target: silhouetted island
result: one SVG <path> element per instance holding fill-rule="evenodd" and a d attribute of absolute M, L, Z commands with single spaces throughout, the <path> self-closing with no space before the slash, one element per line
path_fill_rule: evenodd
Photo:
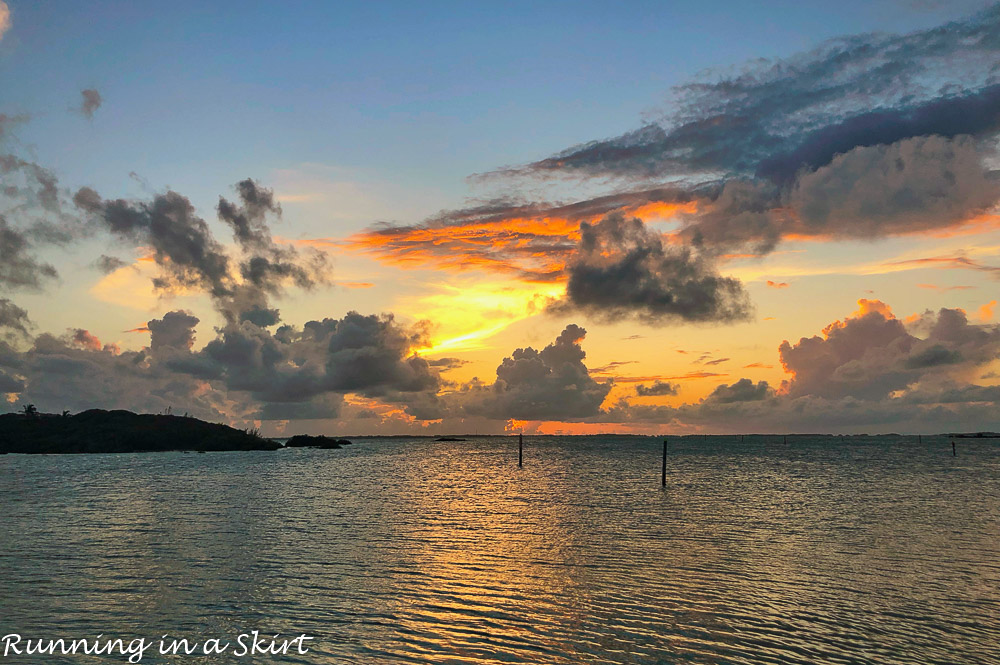
<path fill-rule="evenodd" d="M 255 431 L 242 431 L 225 425 L 207 422 L 185 416 L 138 414 L 123 410 L 92 409 L 75 415 L 42 414 L 26 408 L 24 413 L 0 414 L 0 453 L 57 454 L 180 451 L 198 451 L 275 450 L 281 447 L 278 443 L 261 436 Z"/>
<path fill-rule="evenodd" d="M 460 442 L 467 440 L 459 437 L 447 436 L 436 437 L 435 441 L 442 442 Z"/>
<path fill-rule="evenodd" d="M 286 441 L 285 447 L 309 447 L 325 449 L 339 449 L 345 445 L 349 445 L 353 442 L 345 439 L 328 437 L 326 436 L 296 435 Z"/>

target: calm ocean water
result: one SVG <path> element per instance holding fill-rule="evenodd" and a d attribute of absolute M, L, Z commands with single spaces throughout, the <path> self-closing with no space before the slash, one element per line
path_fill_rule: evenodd
<path fill-rule="evenodd" d="M 373 438 L 341 450 L 285 450 L 274 452 L 65 456 L 0 455 L 0 632 L 31 637 L 181 637 L 195 642 L 250 633 L 314 636 L 307 655 L 277 657 L 159 656 L 150 651 L 141 662 L 471 663 L 1000 663 L 1000 440 L 959 440 L 956 458 L 947 439 L 839 438 L 722 437 L 671 439 L 667 489 L 660 489 L 661 439 L 530 437 L 525 441 L 525 467 L 516 468 L 517 440 L 483 437 L 455 443 Z M 91 663 L 127 660 L 80 656 L 8 657 L 3 662 Z"/>

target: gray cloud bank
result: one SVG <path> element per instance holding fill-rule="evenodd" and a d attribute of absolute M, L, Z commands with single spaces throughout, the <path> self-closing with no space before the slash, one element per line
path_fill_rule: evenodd
<path fill-rule="evenodd" d="M 990 367 L 1000 359 L 1000 326 L 971 324 L 962 310 L 944 308 L 935 313 L 928 311 L 908 327 L 889 313 L 881 303 L 864 301 L 857 314 L 827 326 L 821 335 L 783 342 L 778 349 L 782 365 L 791 376 L 778 387 L 744 378 L 733 383 L 720 385 L 701 402 L 677 406 L 633 405 L 624 400 L 607 408 L 602 416 L 605 422 L 644 422 L 670 424 L 681 427 L 705 427 L 719 431 L 842 431 L 961 431 L 973 428 L 996 428 L 1000 423 L 1000 387 L 980 384 Z"/>

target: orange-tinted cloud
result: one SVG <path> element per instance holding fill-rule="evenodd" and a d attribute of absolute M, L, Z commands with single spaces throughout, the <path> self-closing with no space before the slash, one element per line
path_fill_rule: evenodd
<path fill-rule="evenodd" d="M 984 322 L 987 322 L 993 319 L 994 314 L 994 310 L 998 302 L 997 300 L 993 300 L 981 306 L 978 311 L 979 319 Z"/>
<path fill-rule="evenodd" d="M 611 373 L 619 367 L 626 365 L 637 363 L 639 361 L 615 361 L 603 366 L 591 368 L 589 371 L 591 375 L 611 375 Z"/>
<path fill-rule="evenodd" d="M 344 242 L 346 248 L 372 254 L 383 263 L 406 268 L 427 267 L 458 272 L 473 269 L 516 275 L 528 281 L 551 282 L 561 278 L 565 264 L 579 240 L 579 222 L 561 218 L 526 219 L 516 218 L 495 222 L 480 222 L 444 227 L 426 227 L 420 226 L 379 228 L 353 235 Z"/>
<path fill-rule="evenodd" d="M 957 290 L 968 290 L 978 288 L 974 286 L 959 285 L 953 286 L 942 286 L 931 284 L 917 284 L 917 287 L 922 289 L 946 291 Z"/>
<path fill-rule="evenodd" d="M 402 406 L 386 403 L 374 398 L 370 398 L 354 394 L 349 394 L 344 396 L 345 416 L 356 416 L 361 413 L 364 419 L 370 418 L 382 424 L 389 423 L 393 421 L 404 423 L 409 427 L 425 428 L 441 421 L 439 420 L 418 420 L 406 411 Z"/>
<path fill-rule="evenodd" d="M 0 1 L 0 39 L 2 39 L 3 35 L 8 31 L 11 26 L 10 10 L 7 4 L 1 0 Z"/>
<path fill-rule="evenodd" d="M 957 255 L 949 256 L 925 257 L 885 263 L 883 267 L 891 269 L 908 269 L 931 268 L 954 269 L 968 269 L 990 273 L 996 275 L 1000 275 L 1000 267 L 986 265 L 973 260 L 965 256 Z"/>
<path fill-rule="evenodd" d="M 866 299 L 862 298 L 857 301 L 859 308 L 856 312 L 852 313 L 849 318 L 859 318 L 864 316 L 871 312 L 878 312 L 888 319 L 894 317 L 890 306 L 880 300 L 872 299 Z"/>
<path fill-rule="evenodd" d="M 84 329 L 75 329 L 73 332 L 72 340 L 75 345 L 86 350 L 93 351 L 97 351 L 101 349 L 102 345 L 99 339 L 88 331 Z"/>
<path fill-rule="evenodd" d="M 646 220 L 668 219 L 683 214 L 695 214 L 698 203 L 689 196 L 669 188 L 607 196 L 563 206 L 507 204 L 503 202 L 445 213 L 422 224 L 403 226 L 378 226 L 343 239 L 325 238 L 298 240 L 297 244 L 325 248 L 334 247 L 371 254 L 382 263 L 407 268 L 427 268 L 457 272 L 475 269 L 515 276 L 525 281 L 542 282 L 561 281 L 567 261 L 576 250 L 582 222 L 596 222 L 609 212 L 617 211 Z M 674 234 L 663 234 L 664 243 L 681 242 Z"/>
<path fill-rule="evenodd" d="M 766 283 L 767 286 L 772 288 L 779 289 L 787 288 L 791 285 L 785 282 L 776 282 L 771 280 L 767 280 Z"/>
<path fill-rule="evenodd" d="M 138 327 L 124 331 L 126 333 L 150 333 L 148 326 L 144 325 L 139 327 Z"/>
<path fill-rule="evenodd" d="M 744 369 L 757 368 L 767 369 L 771 369 L 775 366 L 759 362 L 755 362 L 744 366 Z"/>
<path fill-rule="evenodd" d="M 871 313 L 878 313 L 882 320 L 894 324 L 892 331 L 903 333 L 902 325 L 896 321 L 890 306 L 881 301 L 861 298 L 857 301 L 858 310 L 847 316 L 842 320 L 836 320 L 822 329 L 823 339 L 816 336 L 810 339 L 804 338 L 793 347 L 786 339 L 779 347 L 780 362 L 785 372 L 793 377 L 782 384 L 781 392 L 787 392 L 789 386 L 798 379 L 803 367 L 798 367 L 788 358 L 798 353 L 800 348 L 810 348 L 828 342 L 832 337 L 845 334 L 845 331 L 854 329 L 855 324 Z M 819 371 L 813 367 L 806 365 L 811 373 Z"/>
<path fill-rule="evenodd" d="M 699 371 L 678 375 L 658 375 L 636 376 L 614 376 L 612 377 L 616 383 L 643 383 L 659 381 L 678 380 L 692 380 L 716 377 L 725 377 L 729 374 Z"/>
<path fill-rule="evenodd" d="M 947 238 L 971 235 L 988 232 L 1000 228 L 1000 215 L 986 213 L 971 218 L 954 227 L 944 228 L 929 232 L 928 235 L 935 238 Z"/>

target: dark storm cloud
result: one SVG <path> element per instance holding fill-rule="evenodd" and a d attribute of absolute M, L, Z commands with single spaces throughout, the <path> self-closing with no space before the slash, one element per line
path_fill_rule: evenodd
<path fill-rule="evenodd" d="M 15 155 L 0 152 L 0 176 L 4 176 L 0 193 L 0 295 L 19 290 L 39 290 L 48 282 L 59 277 L 55 267 L 38 257 L 36 252 L 44 246 L 65 243 L 81 234 L 80 225 L 63 212 L 63 202 L 56 177 L 51 171 Z M 4 297 L 0 326 L 5 336 L 26 336 L 30 323 L 27 312 Z M 28 120 L 28 116 L 11 116 L 0 114 L 0 141 L 4 141 L 12 127 Z"/>
<path fill-rule="evenodd" d="M 282 211 L 271 190 L 250 179 L 244 179 L 235 185 L 239 200 L 239 206 L 220 196 L 217 208 L 218 218 L 232 228 L 235 240 L 242 253 L 238 264 L 243 283 L 219 303 L 220 309 L 229 321 L 247 321 L 264 326 L 274 325 L 279 321 L 278 310 L 268 307 L 268 296 L 280 295 L 285 284 L 291 283 L 300 288 L 309 289 L 326 282 L 329 268 L 326 255 L 311 248 L 301 252 L 291 247 L 281 246 L 273 241 L 268 218 L 280 219 Z"/>
<path fill-rule="evenodd" d="M 158 288 L 194 287 L 204 289 L 216 298 L 230 294 L 233 288 L 229 268 L 229 260 L 222 247 L 213 237 L 205 221 L 196 214 L 193 206 L 187 198 L 173 191 L 157 195 L 150 201 L 103 200 L 97 192 L 84 186 L 72 198 L 78 208 L 89 215 L 114 236 L 138 245 L 149 246 L 162 273 L 154 282 Z"/>
<path fill-rule="evenodd" d="M 340 319 L 313 320 L 300 329 L 285 325 L 273 333 L 249 322 L 226 324 L 204 348 L 194 351 L 194 329 L 200 320 L 187 312 L 173 311 L 146 324 L 152 338 L 148 350 L 120 353 L 115 345 L 104 344 L 88 331 L 76 328 L 62 337 L 45 334 L 36 337 L 29 351 L 20 352 L 0 341 L 0 365 L 9 369 L 4 376 L 23 385 L 16 392 L 43 410 L 56 411 L 100 407 L 160 412 L 167 408 L 215 420 L 245 422 L 250 420 L 335 418 L 338 414 L 345 394 L 352 393 L 402 405 L 409 412 L 428 418 L 444 406 L 436 395 L 441 383 L 436 370 L 409 349 L 426 344 L 423 329 L 400 327 L 391 316 L 363 316 L 353 312 Z M 19 321 L 18 308 L 0 300 L 0 318 L 7 316 L 15 326 Z"/>
<path fill-rule="evenodd" d="M 428 343 L 423 329 L 407 329 L 397 324 L 392 316 L 361 315 L 356 312 L 351 312 L 339 320 L 331 319 L 309 322 L 303 329 L 302 338 L 312 344 L 322 345 L 326 352 L 324 361 L 325 377 L 324 384 L 328 389 L 343 392 L 355 392 L 375 396 L 386 390 L 413 392 L 435 388 L 439 381 L 424 358 L 408 354 L 410 349 Z"/>
<path fill-rule="evenodd" d="M 123 260 L 116 257 L 106 255 L 102 255 L 93 263 L 103 274 L 109 274 L 129 264 Z"/>
<path fill-rule="evenodd" d="M 909 369 L 918 369 L 958 363 L 962 361 L 962 357 L 960 352 L 954 349 L 950 349 L 940 344 L 936 344 L 910 356 L 906 361 L 905 366 Z"/>
<path fill-rule="evenodd" d="M 266 249 L 272 246 L 272 239 L 266 218 L 271 214 L 280 217 L 281 209 L 274 197 L 272 190 L 262 187 L 253 179 L 246 179 L 236 184 L 236 189 L 242 205 L 233 204 L 221 196 L 217 208 L 219 219 L 225 222 L 233 229 L 235 239 L 241 246 L 259 249 Z"/>
<path fill-rule="evenodd" d="M 194 329 L 200 320 L 186 311 L 170 311 L 161 318 L 148 321 L 147 326 L 151 336 L 150 348 L 154 353 L 163 348 L 171 348 L 189 350 L 194 346 Z"/>
<path fill-rule="evenodd" d="M 994 206 L 1000 198 L 1000 181 L 995 174 L 987 171 L 974 141 L 967 136 L 949 140 L 936 135 L 907 139 L 893 144 L 854 149 L 833 159 L 829 164 L 811 172 L 801 174 L 786 200 L 799 214 L 803 232 L 832 234 L 841 237 L 871 238 L 895 233 L 920 231 L 946 227 L 982 214 Z"/>
<path fill-rule="evenodd" d="M 20 289 L 38 290 L 46 280 L 56 279 L 58 273 L 54 267 L 37 259 L 30 254 L 31 242 L 26 231 L 12 227 L 4 216 L 0 214 L 0 286 L 3 290 Z"/>
<path fill-rule="evenodd" d="M 100 350 L 103 348 L 100 340 L 86 329 L 77 328 L 72 330 L 72 335 L 69 337 L 72 343 L 81 348 L 93 351 Z"/>
<path fill-rule="evenodd" d="M 849 118 L 840 123 L 822 128 L 805 137 L 796 149 L 786 154 L 775 155 L 761 161 L 755 173 L 779 184 L 787 184 L 803 169 L 812 170 L 829 163 L 835 155 L 846 153 L 856 148 L 890 144 L 918 136 L 935 136 L 950 138 L 964 135 L 979 136 L 992 134 L 1000 130 L 1000 85 L 992 85 L 973 93 L 939 98 L 918 106 L 864 113 Z M 995 50 L 1000 56 L 1000 47 Z"/>
<path fill-rule="evenodd" d="M 427 361 L 429 366 L 439 369 L 439 371 L 445 371 L 457 368 L 469 363 L 470 361 L 457 358 L 446 357 Z"/>
<path fill-rule="evenodd" d="M 256 416 L 261 420 L 302 420 L 333 419 L 339 417 L 343 404 L 343 395 L 328 393 L 316 396 L 306 401 L 298 402 L 271 402 L 263 404 Z"/>
<path fill-rule="evenodd" d="M 91 88 L 81 90 L 81 95 L 82 99 L 78 111 L 84 116 L 88 118 L 92 118 L 95 111 L 100 108 L 103 102 L 102 97 L 98 90 Z"/>
<path fill-rule="evenodd" d="M 24 382 L 9 375 L 1 369 L 0 371 L 0 393 L 21 393 L 24 389 Z"/>
<path fill-rule="evenodd" d="M 695 213 L 682 215 L 685 223 L 678 235 L 710 255 L 739 251 L 761 256 L 770 252 L 787 236 L 865 239 L 945 229 L 964 223 L 992 210 L 1000 200 L 1000 177 L 985 164 L 982 148 L 968 135 L 950 139 L 938 136 L 908 138 L 890 145 L 859 147 L 834 157 L 831 162 L 812 171 L 799 171 L 797 179 L 784 190 L 767 181 L 740 178 L 727 181 L 715 194 L 704 197 Z"/>
<path fill-rule="evenodd" d="M 880 399 L 921 381 L 947 375 L 943 370 L 959 371 L 981 366 L 1000 356 L 1000 328 L 970 324 L 963 310 L 943 308 L 936 314 L 925 315 L 914 327 L 928 330 L 926 337 L 919 338 L 909 333 L 904 325 L 882 307 L 872 307 L 862 300 L 862 308 L 857 315 L 830 325 L 824 331 L 823 337 L 802 338 L 798 343 L 783 342 L 779 349 L 782 365 L 794 376 L 785 383 L 784 390 L 791 396 L 852 397 L 862 399 Z"/>
<path fill-rule="evenodd" d="M 598 383 L 591 376 L 583 361 L 586 355 L 580 345 L 587 332 L 582 327 L 572 324 L 565 328 L 553 343 L 538 351 L 531 347 L 517 349 L 499 365 L 496 371 L 496 381 L 491 385 L 478 385 L 464 395 L 466 413 L 495 419 L 548 420 L 574 420 L 596 415 L 611 387 L 611 383 Z"/>
<path fill-rule="evenodd" d="M 202 350 L 195 353 L 171 354 L 166 362 L 176 371 L 219 383 L 228 390 L 246 393 L 262 404 L 327 404 L 323 395 L 354 393 L 370 397 L 437 391 L 440 381 L 437 373 L 424 359 L 412 354 L 409 350 L 426 342 L 421 329 L 401 327 L 391 316 L 365 316 L 352 312 L 342 318 L 308 322 L 300 329 L 283 325 L 273 333 L 249 321 L 227 324 Z M 175 311 L 170 327 L 172 338 L 182 341 L 188 348 L 196 318 Z M 169 313 L 162 322 L 151 321 L 149 325 L 156 341 L 160 326 L 167 325 Z M 293 407 L 283 408 L 282 413 L 293 413 Z M 277 407 L 270 407 L 266 413 L 277 413 Z M 176 340 L 171 346 L 182 346 Z"/>
<path fill-rule="evenodd" d="M 25 197 L 27 206 L 36 205 L 46 212 L 53 213 L 60 213 L 61 209 L 57 178 L 51 171 L 33 162 L 27 161 L 11 154 L 0 154 L 0 175 L 20 174 L 23 178 L 22 184 L 13 186 L 8 195 Z"/>
<path fill-rule="evenodd" d="M 997 130 L 997 89 L 993 65 L 1000 53 L 1000 8 L 995 6 L 968 19 L 903 35 L 867 34 L 835 39 L 812 51 L 783 60 L 754 63 L 735 74 L 695 81 L 675 88 L 673 111 L 662 120 L 618 137 L 577 146 L 513 172 L 556 173 L 634 178 L 760 173 L 781 184 L 803 167 L 815 168 L 829 162 L 832 156 L 860 146 L 892 143 L 909 137 L 935 134 L 950 137 L 962 134 L 982 135 Z"/>
<path fill-rule="evenodd" d="M 674 395 L 678 394 L 679 385 L 677 384 L 658 380 L 647 386 L 647 385 L 640 384 L 635 387 L 635 392 L 637 396 L 644 397 L 651 396 Z"/>
<path fill-rule="evenodd" d="M 194 288 L 205 291 L 213 297 L 219 310 L 229 322 L 249 321 L 271 326 L 278 321 L 277 311 L 269 306 L 269 297 L 280 294 L 287 283 L 308 289 L 326 281 L 328 266 L 325 254 L 311 249 L 303 253 L 274 243 L 268 222 L 268 215 L 280 216 L 280 209 L 271 192 L 250 178 L 235 185 L 241 202 L 237 205 L 221 197 L 217 209 L 220 219 L 232 227 L 239 254 L 232 257 L 215 238 L 205 220 L 198 216 L 188 198 L 172 191 L 155 195 L 151 201 L 104 200 L 91 188 L 82 188 L 72 197 L 76 206 L 112 235 L 137 245 L 150 247 L 161 274 L 153 280 L 158 289 Z"/>
<path fill-rule="evenodd" d="M 50 170 L 14 154 L 0 153 L 0 175 L 4 177 L 0 192 L 0 293 L 5 294 L 19 290 L 40 290 L 45 284 L 58 278 L 55 267 L 38 257 L 38 251 L 46 246 L 63 245 L 86 234 L 84 225 L 64 211 L 64 196 L 59 187 L 58 180 Z M 4 298 L 7 305 L 7 322 L 0 326 L 17 334 L 23 334 L 28 324 L 27 314 Z M 28 120 L 28 116 L 9 116 L 0 114 L 0 141 L 5 141 L 11 127 Z M 11 318 L 14 307 L 22 315 Z"/>
<path fill-rule="evenodd" d="M 5 298 L 0 298 L 0 335 L 7 337 L 16 337 L 20 336 L 27 337 L 29 334 L 30 322 L 27 311 L 19 307 L 9 300 Z"/>
<path fill-rule="evenodd" d="M 241 322 L 245 321 L 260 327 L 264 328 L 276 325 L 280 322 L 280 314 L 278 309 L 259 306 L 254 306 L 240 312 L 239 319 Z"/>
<path fill-rule="evenodd" d="M 714 265 L 688 248 L 666 245 L 661 236 L 645 226 L 640 219 L 627 219 L 619 214 L 612 214 L 593 225 L 586 223 L 581 224 L 581 238 L 577 254 L 569 266 L 565 300 L 554 306 L 557 310 L 578 309 L 605 320 L 634 316 L 647 321 L 731 322 L 749 319 L 752 311 L 747 294 L 738 280 L 720 276 Z"/>
<path fill-rule="evenodd" d="M 719 385 L 705 398 L 705 402 L 720 403 L 745 402 L 762 400 L 772 396 L 774 392 L 766 381 L 759 381 L 756 385 L 749 379 L 743 378 L 730 385 Z"/>

